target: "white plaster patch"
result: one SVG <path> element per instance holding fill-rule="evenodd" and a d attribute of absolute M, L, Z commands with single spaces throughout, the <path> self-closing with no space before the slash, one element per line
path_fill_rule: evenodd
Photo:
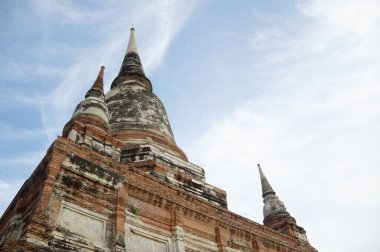
<path fill-rule="evenodd" d="M 184 236 L 183 237 L 186 250 L 193 251 L 211 252 L 215 252 L 219 251 L 219 250 L 216 243 L 206 239 L 193 235 L 189 233 L 183 232 Z"/>
<path fill-rule="evenodd" d="M 128 250 L 132 252 L 161 252 L 168 251 L 167 243 L 147 237 L 137 233 L 132 233 L 129 239 Z"/>
<path fill-rule="evenodd" d="M 227 247 L 226 250 L 229 252 L 240 252 L 245 250 L 239 250 Z"/>
<path fill-rule="evenodd" d="M 172 233 L 154 226 L 147 224 L 133 217 L 127 212 L 129 215 L 126 220 L 125 232 L 126 234 L 126 251 L 141 252 L 155 251 L 156 252 L 183 252 L 188 251 L 217 252 L 218 248 L 216 243 L 200 237 L 185 232 L 180 226 L 176 226 L 175 229 L 174 236 Z"/>
<path fill-rule="evenodd" d="M 204 178 L 204 170 L 200 167 L 192 163 L 184 161 L 181 159 L 177 157 L 163 151 L 153 146 L 149 145 L 144 145 L 140 147 L 150 147 L 151 151 L 154 155 L 162 158 L 163 160 L 168 161 L 173 164 L 177 166 L 183 168 L 181 169 L 185 168 L 196 174 L 201 177 Z"/>
<path fill-rule="evenodd" d="M 84 237 L 87 241 L 97 245 L 104 246 L 105 240 L 106 229 L 106 225 L 107 217 L 84 208 L 78 206 L 74 204 L 63 201 L 61 207 L 60 213 L 58 219 L 58 225 L 77 235 Z"/>
<path fill-rule="evenodd" d="M 156 227 L 152 226 L 130 217 L 127 217 L 127 222 L 125 228 L 126 232 L 126 251 L 137 252 L 174 252 L 178 250 L 174 250 L 171 235 L 171 233 Z"/>
<path fill-rule="evenodd" d="M 108 123 L 108 110 L 106 105 L 105 102 L 98 98 L 94 97 L 89 97 L 84 100 L 80 102 L 73 114 L 72 118 L 73 118 L 81 114 L 85 114 L 98 116 L 99 117 L 104 121 Z"/>
<path fill-rule="evenodd" d="M 304 241 L 307 242 L 308 242 L 308 240 L 305 234 L 299 233 L 301 232 L 296 232 L 297 239 L 298 237 L 299 239 Z"/>

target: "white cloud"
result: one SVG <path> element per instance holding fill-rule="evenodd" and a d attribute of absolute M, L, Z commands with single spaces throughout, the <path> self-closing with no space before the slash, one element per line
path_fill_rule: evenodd
<path fill-rule="evenodd" d="M 376 201 L 380 174 L 376 165 L 380 163 L 377 147 L 380 137 L 379 96 L 380 62 L 378 56 L 380 52 L 380 34 L 377 28 L 379 23 L 379 1 L 309 1 L 299 6 L 303 21 L 291 29 L 299 32 L 289 34 L 285 31 L 290 28 L 283 24 L 272 26 L 255 33 L 252 38 L 253 50 L 264 50 L 262 57 L 257 60 L 260 64 L 253 62 L 251 68 L 252 72 L 264 71 L 268 74 L 265 92 L 254 100 L 242 102 L 232 113 L 216 122 L 189 148 L 189 155 L 206 169 L 207 181 L 227 190 L 230 209 L 256 220 L 262 220 L 261 190 L 256 164 L 261 162 L 268 178 L 290 212 L 308 232 L 311 243 L 321 251 L 375 251 L 380 243 L 374 236 L 380 223 L 377 219 L 380 203 Z M 277 40 L 267 44 L 269 37 Z"/>
<path fill-rule="evenodd" d="M 299 7 L 305 16 L 315 18 L 318 24 L 329 30 L 330 35 L 341 36 L 356 36 L 360 37 L 365 36 L 370 36 L 373 31 L 377 29 L 380 18 L 380 14 L 378 10 L 380 7 L 380 2 L 376 0 L 369 0 L 365 1 L 355 0 L 346 1 L 342 0 L 336 0 L 332 1 L 324 0 L 319 1 L 312 1 Z"/>

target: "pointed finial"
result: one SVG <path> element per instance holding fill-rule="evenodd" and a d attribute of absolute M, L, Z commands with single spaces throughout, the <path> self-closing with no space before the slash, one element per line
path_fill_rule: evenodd
<path fill-rule="evenodd" d="M 271 186 L 268 181 L 264 174 L 260 165 L 261 164 L 257 164 L 259 171 L 261 180 L 262 190 L 262 196 L 264 199 L 267 195 L 271 194 L 275 195 L 276 194 Z"/>
<path fill-rule="evenodd" d="M 132 24 L 132 26 L 130 30 L 130 36 L 128 45 L 127 50 L 127 54 L 131 52 L 138 53 L 136 41 L 135 34 L 135 29 Z"/>
<path fill-rule="evenodd" d="M 104 86 L 103 82 L 104 74 L 105 67 L 103 66 L 102 66 L 94 83 L 90 90 L 87 93 L 85 97 L 86 98 L 91 95 L 99 96 L 98 95 L 99 91 L 101 93 L 99 94 L 104 96 L 104 91 L 103 86 Z"/>
<path fill-rule="evenodd" d="M 135 29 L 133 25 L 130 30 L 130 36 L 126 53 L 122 62 L 118 76 L 114 80 L 111 85 L 111 89 L 113 89 L 121 83 L 126 83 L 127 79 L 132 79 L 138 80 L 139 86 L 141 84 L 148 90 L 152 93 L 152 85 L 149 79 L 145 75 L 139 54 L 138 55 L 137 42 L 136 44 Z"/>
<path fill-rule="evenodd" d="M 92 87 L 93 88 L 97 88 L 103 91 L 103 83 L 104 73 L 105 67 L 103 66 L 101 66 L 101 68 L 98 74 L 97 78 Z"/>

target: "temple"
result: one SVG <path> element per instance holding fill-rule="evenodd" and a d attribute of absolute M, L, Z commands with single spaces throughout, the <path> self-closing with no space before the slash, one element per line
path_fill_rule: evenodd
<path fill-rule="evenodd" d="M 72 117 L 63 128 L 62 135 L 53 142 L 43 159 L 33 173 L 25 182 L 0 219 L 0 251 L 101 251 L 130 252 L 201 252 L 205 251 L 234 252 L 242 251 L 263 252 L 285 251 L 292 252 L 317 252 L 309 243 L 305 231 L 288 212 L 278 197 L 259 166 L 264 207 L 264 225 L 229 211 L 225 191 L 206 182 L 204 169 L 190 162 L 182 149 L 177 146 L 164 105 L 154 93 L 152 83 L 145 74 L 137 48 L 135 29 L 132 28 L 126 53 L 119 72 L 111 85 L 111 89 L 105 95 L 103 81 L 105 66 L 101 68 L 93 84 L 75 109 Z"/>

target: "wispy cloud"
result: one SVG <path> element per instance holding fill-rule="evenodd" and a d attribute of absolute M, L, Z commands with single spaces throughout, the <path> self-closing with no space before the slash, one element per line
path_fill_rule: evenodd
<path fill-rule="evenodd" d="M 143 13 L 138 19 L 142 24 L 142 29 L 148 31 L 143 33 L 141 37 L 143 37 L 143 46 L 142 55 L 145 57 L 144 64 L 145 69 L 149 72 L 156 68 L 161 62 L 171 42 L 193 11 L 199 4 L 202 1 L 165 1 L 163 2 L 154 4 L 150 4 L 141 12 Z"/>

